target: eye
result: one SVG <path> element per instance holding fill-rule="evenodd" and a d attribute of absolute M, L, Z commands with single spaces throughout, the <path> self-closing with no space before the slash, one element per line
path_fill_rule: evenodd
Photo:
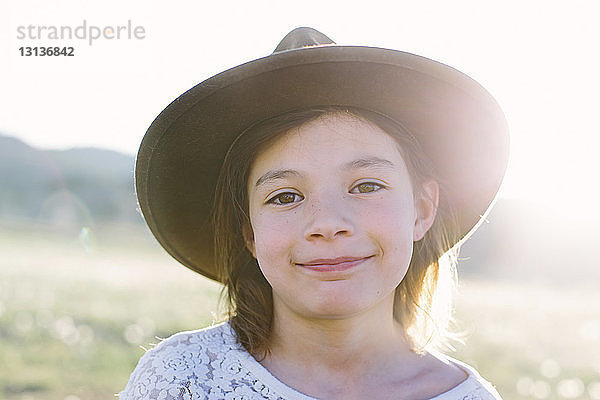
<path fill-rule="evenodd" d="M 375 192 L 384 188 L 384 186 L 380 184 L 373 182 L 362 182 L 353 187 L 350 191 L 350 193 L 359 194 L 370 193 Z"/>
<path fill-rule="evenodd" d="M 276 195 L 267 200 L 267 203 L 278 205 L 286 205 L 295 203 L 300 201 L 304 199 L 304 197 L 296 193 L 290 192 L 284 192 Z"/>

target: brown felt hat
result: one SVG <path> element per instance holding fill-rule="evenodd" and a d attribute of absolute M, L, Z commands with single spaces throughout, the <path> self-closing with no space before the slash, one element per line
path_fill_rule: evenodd
<path fill-rule="evenodd" d="M 215 185 L 226 152 L 238 135 L 254 123 L 291 111 L 316 106 L 347 106 L 375 111 L 401 123 L 410 130 L 433 161 L 447 188 L 448 200 L 457 213 L 462 238 L 475 228 L 495 197 L 506 169 L 509 143 L 507 125 L 504 114 L 492 96 L 474 80 L 447 65 L 409 53 L 381 48 L 337 45 L 322 33 L 310 28 L 297 28 L 285 36 L 272 54 L 232 68 L 210 78 L 190 89 L 167 106 L 151 124 L 143 139 L 137 156 L 135 178 L 138 200 L 145 219 L 157 240 L 173 257 L 187 267 L 212 279 L 217 279 L 213 261 L 213 238 L 210 220 Z"/>

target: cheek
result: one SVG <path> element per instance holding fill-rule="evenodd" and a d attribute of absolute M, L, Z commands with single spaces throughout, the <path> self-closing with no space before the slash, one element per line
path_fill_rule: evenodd
<path fill-rule="evenodd" d="M 289 263 L 290 254 L 290 250 L 294 241 L 293 238 L 293 225 L 289 219 L 280 219 L 266 216 L 258 213 L 253 219 L 252 223 L 254 234 L 256 257 L 261 268 L 270 268 L 274 266 L 273 264 L 279 264 L 283 262 Z"/>
<path fill-rule="evenodd" d="M 376 240 L 381 249 L 386 265 L 389 263 L 401 269 L 396 272 L 400 272 L 407 268 L 412 257 L 413 243 L 413 235 L 415 219 L 414 207 L 411 200 L 403 197 L 400 197 L 380 204 L 376 207 L 371 207 L 356 215 L 360 215 L 361 225 L 368 228 L 367 235 Z M 394 267 L 387 272 L 393 272 Z"/>
<path fill-rule="evenodd" d="M 415 212 L 413 202 L 409 199 L 402 197 L 395 197 L 378 203 L 373 206 L 359 210 L 356 210 L 355 215 L 359 218 L 361 226 L 370 227 L 377 230 L 380 234 L 387 232 L 391 239 L 395 238 L 399 239 L 408 238 L 412 238 L 415 221 Z"/>

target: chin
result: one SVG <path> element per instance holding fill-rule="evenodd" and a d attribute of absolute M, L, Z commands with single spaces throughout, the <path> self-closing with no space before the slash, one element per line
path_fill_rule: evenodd
<path fill-rule="evenodd" d="M 375 307 L 381 303 L 381 298 L 368 298 L 352 296 L 352 293 L 345 293 L 337 295 L 333 293 L 329 296 L 320 297 L 315 301 L 311 301 L 305 305 L 305 311 L 310 317 L 320 319 L 332 319 L 332 320 L 348 318 L 368 311 Z"/>

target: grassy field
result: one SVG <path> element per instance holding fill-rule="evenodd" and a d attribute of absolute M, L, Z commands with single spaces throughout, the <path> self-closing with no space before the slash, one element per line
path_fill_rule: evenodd
<path fill-rule="evenodd" d="M 191 273 L 173 261 L 139 229 L 86 230 L 58 233 L 42 229 L 34 230 L 3 227 L 0 233 L 0 397 L 9 400 L 85 400 L 110 399 L 123 388 L 144 347 L 178 331 L 207 326 L 216 318 L 219 286 Z M 456 352 L 449 354 L 476 367 L 482 375 L 494 383 L 505 399 L 600 399 L 600 285 L 533 286 L 525 282 L 491 282 L 480 279 L 462 281 L 457 306 L 458 330 L 466 333 L 465 344 L 458 344 Z"/>

